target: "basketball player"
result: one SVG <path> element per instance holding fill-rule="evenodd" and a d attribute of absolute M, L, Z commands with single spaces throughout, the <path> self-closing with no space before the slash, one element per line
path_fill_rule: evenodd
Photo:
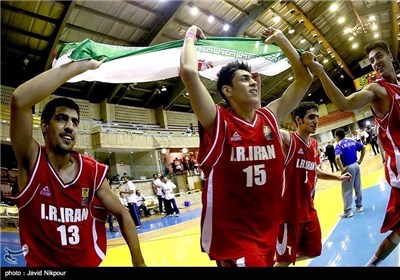
<path fill-rule="evenodd" d="M 391 191 L 384 220 L 381 229 L 381 233 L 391 232 L 384 239 L 375 253 L 368 262 L 366 266 L 376 266 L 388 256 L 396 247 L 400 241 L 400 124 L 400 87 L 399 78 L 396 74 L 393 64 L 393 56 L 388 47 L 387 43 L 383 41 L 376 41 L 368 44 L 365 48 L 365 52 L 368 57 L 373 69 L 378 73 L 381 78 L 370 84 L 361 90 L 346 97 L 342 93 L 335 85 L 318 62 L 314 54 L 308 52 L 304 53 L 302 57 L 303 61 L 319 78 L 328 96 L 337 107 L 343 111 L 359 109 L 369 104 L 376 121 L 377 133 L 385 154 L 385 176 L 388 183 L 391 187 Z"/>
<path fill-rule="evenodd" d="M 315 134 L 318 124 L 319 115 L 318 110 L 318 105 L 310 101 L 303 101 L 292 113 L 292 117 L 296 127 L 296 132 L 290 133 L 285 130 L 281 130 L 283 141 L 283 151 L 286 156 L 285 161 L 285 182 L 283 194 L 283 222 L 280 226 L 280 230 L 276 250 L 276 262 L 274 266 L 288 266 L 292 263 L 295 264 L 296 260 L 300 260 L 320 256 L 322 249 L 322 240 L 321 229 L 316 209 L 314 207 L 314 198 L 317 179 L 345 181 L 351 180 L 352 176 L 347 172 L 341 175 L 337 175 L 325 172 L 320 168 L 320 154 L 317 141 L 309 135 Z"/>
<path fill-rule="evenodd" d="M 145 266 L 135 226 L 129 213 L 121 204 L 112 192 L 107 179 L 108 166 L 99 163 L 92 159 L 73 150 L 77 140 L 80 117 L 80 110 L 75 102 L 67 98 L 56 98 L 46 104 L 41 114 L 41 129 L 45 143 L 42 147 L 33 136 L 33 126 L 32 107 L 47 97 L 69 79 L 85 71 L 98 68 L 104 61 L 86 60 L 78 62 L 72 62 L 61 67 L 48 70 L 17 87 L 12 95 L 10 132 L 12 145 L 18 164 L 18 179 L 19 193 L 11 197 L 19 209 L 20 238 L 22 249 L 26 251 L 25 259 L 29 267 L 67 267 L 99 266 L 106 254 L 106 230 L 105 223 L 108 211 L 116 217 L 131 253 L 133 266 Z"/>
<path fill-rule="evenodd" d="M 201 29 L 192 25 L 187 32 L 181 54 L 180 67 L 180 76 L 189 93 L 192 108 L 199 122 L 200 147 L 198 156 L 201 169 L 204 173 L 203 202 L 201 221 L 201 243 L 202 251 L 206 252 L 211 260 L 216 260 L 217 266 L 228 267 L 251 266 L 272 266 L 282 209 L 281 200 L 283 169 L 283 156 L 279 125 L 280 121 L 295 108 L 304 96 L 312 81 L 312 76 L 302 63 L 299 54 L 279 29 L 267 28 L 261 32 L 266 44 L 275 42 L 284 52 L 291 64 L 295 77 L 294 81 L 279 98 L 265 107 L 256 109 L 259 99 L 257 82 L 252 78 L 251 70 L 247 64 L 237 61 L 230 63 L 222 68 L 218 75 L 217 89 L 229 107 L 228 110 L 216 104 L 198 76 L 198 65 L 194 43 L 199 38 L 206 39 Z"/>

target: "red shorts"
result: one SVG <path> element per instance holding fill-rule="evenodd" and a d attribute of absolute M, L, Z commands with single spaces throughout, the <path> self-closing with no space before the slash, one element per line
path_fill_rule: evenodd
<path fill-rule="evenodd" d="M 280 228 L 276 248 L 276 262 L 286 262 L 295 264 L 296 259 L 298 256 L 315 257 L 320 255 L 322 250 L 322 241 L 321 230 L 319 220 L 314 220 L 303 223 L 295 224 L 289 224 L 285 223 L 280 225 Z"/>
<path fill-rule="evenodd" d="M 219 261 L 216 261 L 218 267 L 272 267 L 274 263 L 274 253 L 272 249 L 271 252 L 268 253 L 264 255 L 251 255 L 235 259 L 231 259 Z"/>

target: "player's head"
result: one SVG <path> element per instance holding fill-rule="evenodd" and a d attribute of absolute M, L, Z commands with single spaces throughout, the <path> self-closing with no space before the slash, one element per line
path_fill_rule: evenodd
<path fill-rule="evenodd" d="M 372 67 L 379 75 L 385 79 L 392 77 L 396 73 L 393 65 L 393 56 L 389 49 L 388 45 L 385 41 L 380 40 L 371 42 L 365 47 L 364 51 L 368 57 Z"/>
<path fill-rule="evenodd" d="M 65 154 L 69 153 L 73 148 L 77 140 L 80 117 L 80 113 L 79 106 L 72 100 L 68 98 L 62 97 L 61 98 L 57 98 L 50 101 L 44 106 L 41 116 L 41 130 L 46 143 L 46 147 L 50 148 L 58 153 Z"/>
<path fill-rule="evenodd" d="M 224 94 L 224 90 L 230 91 L 233 86 L 233 80 L 238 71 L 244 71 L 249 73 L 247 74 L 251 76 L 251 70 L 250 66 L 246 63 L 244 62 L 240 62 L 237 60 L 234 61 L 229 63 L 221 68 L 217 75 L 218 79 L 217 84 L 217 89 L 221 96 L 230 107 L 230 103 L 225 93 Z"/>
<path fill-rule="evenodd" d="M 80 109 L 76 102 L 71 99 L 63 97 L 59 97 L 52 100 L 47 103 L 44 107 L 41 114 L 41 122 L 46 122 L 44 123 L 49 124 L 51 119 L 55 113 L 57 107 L 64 107 L 75 110 L 77 112 L 78 116 L 78 120 L 79 120 L 80 114 Z"/>
<path fill-rule="evenodd" d="M 378 48 L 382 50 L 387 54 L 388 54 L 392 53 L 390 52 L 388 44 L 385 41 L 381 40 L 376 40 L 378 41 L 373 41 L 367 44 L 364 49 L 364 53 L 368 56 L 371 51 Z"/>
<path fill-rule="evenodd" d="M 313 128 L 315 130 L 318 123 L 319 114 L 318 113 L 319 108 L 317 104 L 315 102 L 311 101 L 302 101 L 304 102 L 300 102 L 298 106 L 292 111 L 292 118 L 296 126 L 297 127 L 298 127 L 303 124 L 310 124 Z"/>

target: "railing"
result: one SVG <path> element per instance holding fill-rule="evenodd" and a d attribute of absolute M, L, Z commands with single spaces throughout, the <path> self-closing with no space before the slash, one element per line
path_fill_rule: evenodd
<path fill-rule="evenodd" d="M 348 118 L 353 117 L 355 116 L 354 112 L 350 111 L 348 112 L 336 111 L 335 111 L 330 113 L 326 116 L 319 118 L 319 127 L 320 127 L 335 123 L 339 121 L 344 120 Z"/>

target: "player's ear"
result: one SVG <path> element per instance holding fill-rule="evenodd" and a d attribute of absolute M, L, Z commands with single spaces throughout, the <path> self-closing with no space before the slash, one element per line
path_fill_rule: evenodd
<path fill-rule="evenodd" d="M 227 96 L 231 96 L 232 87 L 228 85 L 224 85 L 223 87 L 222 85 L 222 92 Z"/>

